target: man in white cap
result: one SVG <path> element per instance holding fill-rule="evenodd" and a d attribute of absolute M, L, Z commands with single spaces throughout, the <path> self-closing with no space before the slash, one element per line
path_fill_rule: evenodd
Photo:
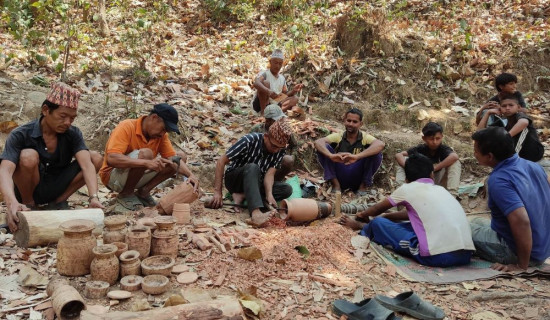
<path fill-rule="evenodd" d="M 76 191 L 86 184 L 89 195 L 89 207 L 103 208 L 97 196 L 98 186 L 96 173 L 101 166 L 103 158 L 99 153 L 88 149 L 84 141 L 81 131 L 72 125 L 77 114 L 78 102 L 80 94 L 77 90 L 63 83 L 55 83 L 43 103 L 40 118 L 19 127 L 12 131 L 8 137 L 4 150 L 0 158 L 0 191 L 3 195 L 7 208 L 7 219 L 10 230 L 14 233 L 18 228 L 17 211 L 26 210 L 41 205 L 47 204 L 47 209 L 67 209 L 68 205 L 66 200 Z"/>
<path fill-rule="evenodd" d="M 264 114 L 264 110 L 268 104 L 278 104 L 284 112 L 297 105 L 298 101 L 298 97 L 294 96 L 305 86 L 302 84 L 297 84 L 292 90 L 288 91 L 284 76 L 279 73 L 283 65 L 284 57 L 283 51 L 279 49 L 275 49 L 272 54 L 269 60 L 269 69 L 260 72 L 255 78 L 254 85 L 257 91 L 254 97 L 252 104 L 254 110 L 262 115 Z"/>
<path fill-rule="evenodd" d="M 250 133 L 267 133 L 272 124 L 278 120 L 286 116 L 280 107 L 276 104 L 270 104 L 265 108 L 264 113 L 264 117 L 265 121 L 251 128 Z M 287 175 L 293 170 L 294 161 L 294 157 L 291 153 L 295 150 L 298 144 L 293 134 L 291 134 L 286 150 L 287 154 L 283 157 L 280 168 L 276 170 L 274 177 L 275 181 L 283 181 Z"/>

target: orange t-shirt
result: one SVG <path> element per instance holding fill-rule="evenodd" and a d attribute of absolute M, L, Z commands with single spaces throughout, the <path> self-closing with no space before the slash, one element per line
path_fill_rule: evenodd
<path fill-rule="evenodd" d="M 118 124 L 111 134 L 106 146 L 104 161 L 99 173 L 100 178 L 104 185 L 108 184 L 110 178 L 110 174 L 113 168 L 107 164 L 107 155 L 111 153 L 128 154 L 133 151 L 144 148 L 148 148 L 152 150 L 155 158 L 160 153 L 162 157 L 167 158 L 176 155 L 176 153 L 172 146 L 167 133 L 161 138 L 147 140 L 143 134 L 142 129 L 142 121 L 147 116 L 143 116 L 137 119 L 127 119 Z"/>

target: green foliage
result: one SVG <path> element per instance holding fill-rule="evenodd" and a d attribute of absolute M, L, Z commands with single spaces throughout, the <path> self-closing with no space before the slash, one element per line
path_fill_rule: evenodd
<path fill-rule="evenodd" d="M 205 0 L 204 3 L 213 20 L 217 22 L 227 22 L 235 19 L 239 21 L 244 21 L 249 18 L 250 14 L 254 11 L 254 5 L 256 2 L 256 0 Z"/>

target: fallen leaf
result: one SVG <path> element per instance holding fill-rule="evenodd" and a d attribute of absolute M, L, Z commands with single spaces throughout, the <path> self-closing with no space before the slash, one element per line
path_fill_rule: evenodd
<path fill-rule="evenodd" d="M 306 248 L 308 247 L 302 246 L 296 246 L 295 248 L 298 252 L 302 254 L 302 258 L 305 259 L 307 259 L 310 255 L 310 251 Z"/>
<path fill-rule="evenodd" d="M 47 286 L 48 282 L 49 282 L 47 277 L 41 275 L 30 266 L 26 266 L 21 269 L 19 273 L 19 277 L 17 278 L 17 282 L 21 285 L 27 287 L 38 287 L 38 288 Z"/>
<path fill-rule="evenodd" d="M 175 295 L 171 295 L 165 302 L 163 306 L 164 307 L 174 306 L 183 304 L 187 303 L 186 299 L 184 299 L 181 295 L 173 294 Z"/>
<path fill-rule="evenodd" d="M 0 132 L 3 133 L 8 133 L 12 131 L 13 129 L 18 127 L 18 125 L 16 122 L 12 121 L 5 121 L 0 123 Z"/>

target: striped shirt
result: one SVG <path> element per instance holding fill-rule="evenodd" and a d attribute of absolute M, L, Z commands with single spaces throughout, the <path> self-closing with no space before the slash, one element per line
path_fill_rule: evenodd
<path fill-rule="evenodd" d="M 229 158 L 230 162 L 226 171 L 226 173 L 232 170 L 243 166 L 250 163 L 258 164 L 263 175 L 264 177 L 269 168 L 279 168 L 283 157 L 285 154 L 285 150 L 282 150 L 276 153 L 269 153 L 264 146 L 264 134 L 260 133 L 252 133 L 244 136 L 240 139 L 226 152 L 226 156 Z"/>

